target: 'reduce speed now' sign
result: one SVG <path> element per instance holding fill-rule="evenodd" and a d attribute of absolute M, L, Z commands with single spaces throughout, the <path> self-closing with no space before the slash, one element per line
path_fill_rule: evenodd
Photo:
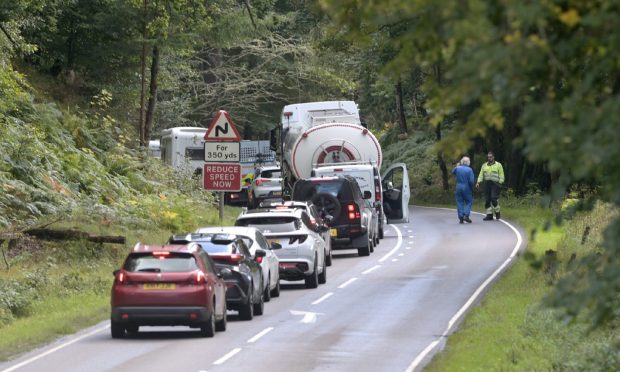
<path fill-rule="evenodd" d="M 210 125 L 205 135 L 205 163 L 203 171 L 203 184 L 205 189 L 209 191 L 229 191 L 236 192 L 242 190 L 240 156 L 240 137 L 238 132 L 227 111 L 220 110 Z"/>

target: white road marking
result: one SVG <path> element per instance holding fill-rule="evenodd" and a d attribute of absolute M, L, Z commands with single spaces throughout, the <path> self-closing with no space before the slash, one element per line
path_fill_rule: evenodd
<path fill-rule="evenodd" d="M 323 315 L 322 313 L 308 312 L 302 311 L 290 310 L 291 315 L 303 315 L 303 317 L 301 321 L 303 323 L 312 323 L 316 322 L 318 315 Z"/>
<path fill-rule="evenodd" d="M 410 250 L 412 248 L 410 247 L 406 247 L 406 250 Z"/>
<path fill-rule="evenodd" d="M 381 267 L 381 265 L 375 265 L 375 266 L 371 268 L 366 270 L 367 271 L 362 272 L 363 275 L 365 275 Z"/>
<path fill-rule="evenodd" d="M 386 254 L 378 261 L 379 263 L 383 262 L 393 254 L 399 249 L 402 243 L 402 235 L 400 231 L 396 226 L 392 225 L 389 226 L 393 228 L 394 228 L 397 234 L 397 243 L 395 247 Z"/>
<path fill-rule="evenodd" d="M 273 327 L 268 327 L 256 335 L 251 338 L 246 342 L 250 343 L 253 343 L 274 329 Z"/>
<path fill-rule="evenodd" d="M 357 280 L 357 278 L 352 278 L 350 279 L 344 283 L 337 287 L 340 289 L 344 288 L 350 284 Z"/>
<path fill-rule="evenodd" d="M 395 258 L 391 260 L 393 261 L 391 262 L 396 262 L 399 260 Z"/>
<path fill-rule="evenodd" d="M 412 239 L 415 237 L 412 235 L 410 235 L 409 238 Z"/>
<path fill-rule="evenodd" d="M 442 338 L 447 337 L 453 326 L 459 319 L 469 308 L 483 291 L 507 266 L 511 262 L 518 252 L 523 241 L 521 235 L 517 229 L 509 223 L 504 220 L 499 220 L 513 230 L 517 237 L 517 241 L 510 255 L 499 268 L 496 269 L 477 289 L 468 300 L 450 320 L 446 329 L 438 338 L 438 339 L 432 342 L 413 360 L 406 370 L 406 372 L 413 372 L 430 352 L 438 345 Z M 440 210 L 444 208 L 436 208 Z"/>
<path fill-rule="evenodd" d="M 225 355 L 214 362 L 212 363 L 215 365 L 220 365 L 227 361 L 227 360 L 231 358 L 242 350 L 241 348 L 236 348 L 234 349 Z"/>
<path fill-rule="evenodd" d="M 401 253 L 397 255 L 400 257 L 404 256 L 404 253 Z"/>
<path fill-rule="evenodd" d="M 437 270 L 443 270 L 448 268 L 448 266 L 444 265 L 440 265 L 442 266 L 433 266 L 432 269 Z"/>
<path fill-rule="evenodd" d="M 13 366 L 3 370 L 2 372 L 10 372 L 22 367 L 63 348 L 93 335 L 102 331 L 110 327 L 109 323 L 108 325 L 94 330 L 88 333 L 60 345 L 40 354 L 26 360 Z"/>
<path fill-rule="evenodd" d="M 312 301 L 312 305 L 315 305 L 320 303 L 326 299 L 333 295 L 333 294 L 334 293 L 330 292 L 326 294 L 325 295 L 318 299 L 313 302 Z"/>

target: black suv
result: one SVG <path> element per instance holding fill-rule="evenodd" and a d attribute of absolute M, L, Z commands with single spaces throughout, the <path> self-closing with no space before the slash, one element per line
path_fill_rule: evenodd
<path fill-rule="evenodd" d="M 368 256 L 374 247 L 373 240 L 377 233 L 376 229 L 378 225 L 376 211 L 368 201 L 373 195 L 368 191 L 362 193 L 355 179 L 350 176 L 339 176 L 337 177 L 315 177 L 299 180 L 293 185 L 292 199 L 298 201 L 310 201 L 321 210 L 330 228 L 331 243 L 333 249 L 342 248 L 348 249 L 353 248 L 357 249 L 360 256 Z"/>

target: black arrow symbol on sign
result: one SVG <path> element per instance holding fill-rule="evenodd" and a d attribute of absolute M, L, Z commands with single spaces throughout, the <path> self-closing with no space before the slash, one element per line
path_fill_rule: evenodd
<path fill-rule="evenodd" d="M 229 129 L 228 122 L 225 122 L 224 127 L 218 126 L 215 127 L 215 137 L 220 137 L 220 132 L 223 134 L 227 134 Z"/>

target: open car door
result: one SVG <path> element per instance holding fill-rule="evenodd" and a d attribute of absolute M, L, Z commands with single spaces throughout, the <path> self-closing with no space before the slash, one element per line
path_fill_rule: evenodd
<path fill-rule="evenodd" d="M 410 194 L 409 179 L 406 165 L 403 163 L 396 163 L 387 168 L 382 178 L 383 198 L 384 213 L 387 217 L 387 223 L 405 223 L 409 222 L 409 206 Z"/>

